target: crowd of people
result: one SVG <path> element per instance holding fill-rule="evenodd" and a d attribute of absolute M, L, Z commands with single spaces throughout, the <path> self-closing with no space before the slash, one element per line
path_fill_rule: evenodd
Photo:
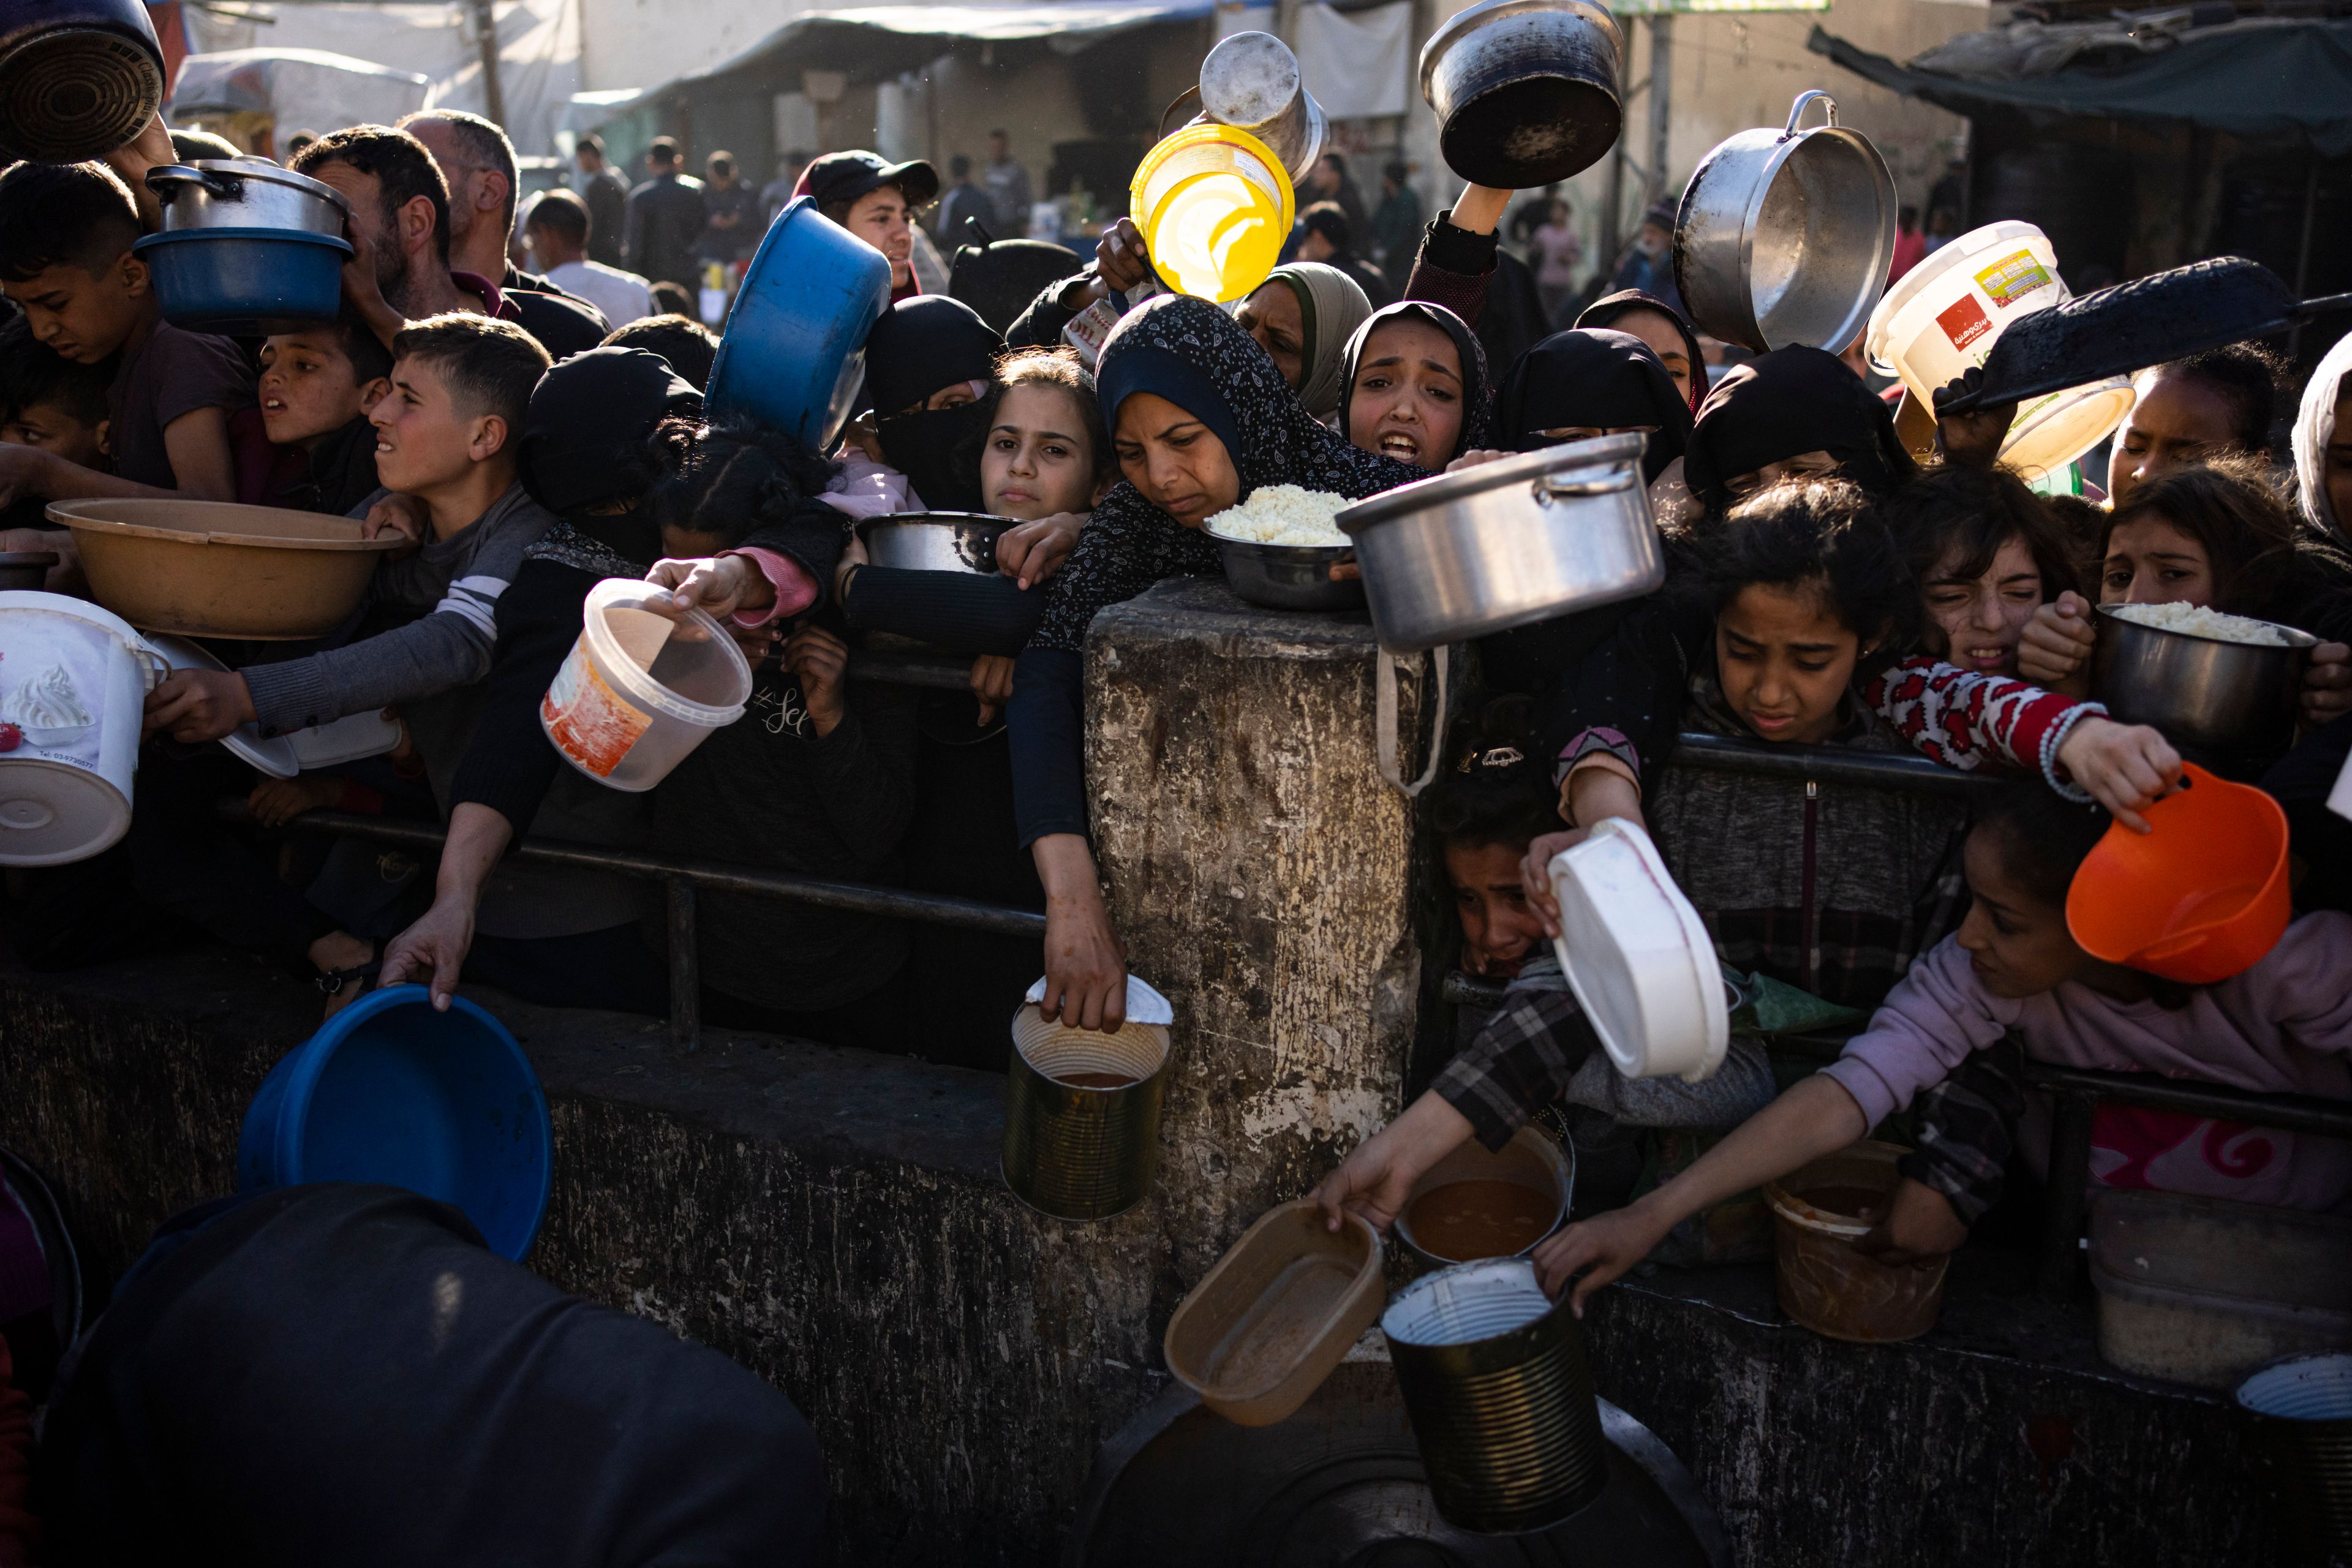
<path fill-rule="evenodd" d="M 1580 1300 L 1654 1249 L 1677 1226 L 1898 1113 L 1913 1118 L 1902 1182 L 1876 1244 L 1898 1257 L 1951 1251 L 1999 1202 L 2037 1135 L 2016 1058 L 2176 1074 L 2250 1089 L 2352 1095 L 2352 829 L 2323 803 L 2352 739 L 2352 340 L 2336 344 L 2295 395 L 2253 343 L 2146 367 L 2095 501 L 2040 494 L 1993 460 L 2010 411 L 1949 416 L 1916 453 L 1835 353 L 1788 349 L 1711 366 L 1645 222 L 1628 261 L 1554 331 L 1580 260 L 1564 205 L 1548 197 L 1513 260 L 1499 230 L 1512 194 L 1473 187 L 1423 223 L 1401 168 L 1368 215 L 1342 163 L 1319 170 L 1296 252 L 1235 309 L 1160 293 L 1124 311 L 1088 367 L 1065 330 L 1095 304 L 1136 289 L 1151 259 L 1131 222 L 1103 235 L 1094 261 L 1028 286 L 982 274 L 928 293 L 911 266 L 911 229 L 942 195 L 929 165 L 852 149 L 807 159 L 756 191 L 724 153 L 685 174 L 667 138 L 647 153 L 649 177 L 632 191 L 583 139 L 577 192 L 549 193 L 520 216 L 513 147 L 479 117 L 445 110 L 320 135 L 292 160 L 351 202 L 343 314 L 253 343 L 189 332 L 164 321 L 134 241 L 152 223 L 144 169 L 173 156 L 161 127 L 104 162 L 0 173 L 0 277 L 16 316 L 0 334 L 0 493 L 9 543 L 58 550 L 51 587 L 79 591 L 69 537 L 47 527 L 41 504 L 81 497 L 184 497 L 318 510 L 397 533 L 360 612 L 320 644 L 222 648 L 226 670 L 183 670 L 150 697 L 131 836 L 115 851 L 36 874 L 13 900 L 17 950 L 28 963 L 80 967 L 193 931 L 313 976 L 330 1012 L 375 985 L 415 980 L 445 1003 L 462 981 L 555 1005 L 659 1013 L 668 1005 L 658 912 L 639 883 L 508 853 L 527 837 L 918 887 L 1046 910 L 1045 1012 L 1088 1030 L 1124 1016 L 1127 957 L 1090 843 L 1080 653 L 1097 614 L 1170 578 L 1221 576 L 1207 520 L 1275 484 L 1360 498 L 1513 453 L 1636 432 L 1670 565 L 1658 595 L 1484 638 L 1475 719 L 1432 742 L 1449 760 L 1422 814 L 1458 911 L 1458 960 L 1507 987 L 1491 1016 L 1469 1017 L 1434 1086 L 1349 1156 L 1319 1193 L 1386 1226 L 1420 1174 L 1468 1137 L 1496 1146 L 1539 1114 L 1578 1149 L 1582 1219 L 1545 1244 L 1542 1275 Z M 2163 601 L 2271 620 L 2312 633 L 2300 732 L 2285 755 L 2210 759 L 2285 805 L 2295 834 L 2297 919 L 2262 963 L 2235 980 L 2186 987 L 2091 958 L 2063 913 L 2073 869 L 2112 820 L 2144 830 L 2181 752 L 2163 733 L 2119 722 L 2084 693 L 2091 608 Z M 1782 1091 L 1764 1046 L 1736 1038 L 1727 1062 L 1699 1084 L 1619 1075 L 1582 1016 L 1549 942 L 1559 930 L 1545 868 L 1609 817 L 1653 837 L 1727 963 L 1811 1016 L 1862 1026 L 1842 1059 Z M 1003 1018 L 1038 964 L 1034 947 L 956 945 L 892 923 L 786 903 L 708 895 L 700 938 L 702 1015 L 805 1039 L 1001 1064 Z M 827 451 L 704 405 L 712 334 L 656 297 L 757 247 L 781 186 L 869 241 L 892 265 L 891 301 L 865 344 L 865 413 Z M 745 647 L 757 674 L 750 708 L 650 793 L 619 793 L 562 765 L 538 706 L 606 577 L 650 578 Z M 2147 1115 L 2100 1123 L 2100 1164 L 2182 1190 L 2339 1211 L 2352 1190 L 2341 1145 L 2273 1135 L 2257 1160 Z M 1794 775 L 1668 766 L 1677 735 L 1918 757 L 2007 781 L 1976 804 L 1947 795 L 1817 791 Z M 1009 518 L 991 598 L 874 563 L 856 538 L 859 519 L 919 510 Z M 281 734 L 358 712 L 397 715 L 397 750 L 289 781 L 257 782 L 216 742 L 245 725 Z M 266 831 L 322 806 L 409 816 L 446 827 L 436 864 L 348 843 L 321 851 Z M 969 692 L 920 692 L 849 678 L 865 638 L 907 636 L 971 662 Z M 1027 205 L 1027 178 L 999 139 L 976 182 L 951 166 L 955 221 L 995 222 Z M 294 1271 L 311 1231 L 359 1223 L 321 1209 L 247 1214 L 236 1244 Z M 1697 1133 L 1705 1152 L 1643 1187 L 1645 1137 Z M 159 1346 L 122 1351 L 102 1387 L 132 1405 Z M 441 1256 L 431 1221 L 404 1221 L 418 1268 Z M 994 1026 L 956 1037 L 937 1015 L 965 1004 Z M 216 803 L 245 796 L 256 827 L 224 823 Z"/>

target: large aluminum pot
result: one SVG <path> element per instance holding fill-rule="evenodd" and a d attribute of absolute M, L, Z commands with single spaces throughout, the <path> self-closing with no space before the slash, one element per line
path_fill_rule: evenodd
<path fill-rule="evenodd" d="M 161 47 L 142 0 L 12 0 L 0 16 L 0 154 L 60 164 L 100 157 L 131 142 L 152 119 L 164 94 L 165 76 Z"/>
<path fill-rule="evenodd" d="M 1563 180 L 1593 164 L 1616 142 L 1623 121 L 1619 85 L 1622 37 L 1608 9 L 1585 0 L 1485 0 L 1457 14 L 1433 34 L 1420 55 L 1422 93 L 1439 120 L 1442 155 L 1452 171 L 1475 184 L 1504 189 L 1528 188 Z"/>
<path fill-rule="evenodd" d="M 199 160 L 189 164 L 161 166 L 147 171 L 146 183 L 163 204 L 163 233 L 204 229 L 283 229 L 344 237 L 349 207 L 347 199 L 331 186 L 256 156 L 228 160 Z"/>
<path fill-rule="evenodd" d="M 1205 57 L 1199 73 L 1199 95 L 1203 113 L 1193 123 L 1213 122 L 1244 130 L 1265 142 L 1285 167 L 1294 186 L 1303 182 L 1324 153 L 1329 128 L 1324 110 L 1307 90 L 1296 55 L 1277 37 L 1260 31 L 1244 31 L 1222 39 Z"/>
<path fill-rule="evenodd" d="M 1013 520 L 981 514 L 953 512 L 888 514 L 859 521 L 855 531 L 866 546 L 870 563 L 881 567 L 996 576 L 995 544 L 1002 532 L 1016 525 Z"/>
<path fill-rule="evenodd" d="M 1874 144 L 1858 132 L 1839 127 L 1835 102 L 1824 92 L 1811 89 L 1796 97 L 1784 130 L 1747 130 L 1720 143 L 1702 161 L 1685 190 L 1677 216 L 1674 253 L 1677 283 L 1691 318 L 1702 330 L 1759 353 L 1801 344 L 1839 353 L 1864 330 L 1885 286 L 1896 230 L 1896 196 L 1891 174 Z M 1815 100 L 1827 109 L 1828 125 L 1800 132 L 1800 119 Z"/>
<path fill-rule="evenodd" d="M 2285 647 L 2236 643 L 2137 623 L 2116 615 L 2113 606 L 2100 606 L 2093 663 L 2092 692 L 2120 722 L 2155 725 L 2178 745 L 2206 752 L 2245 756 L 2283 753 L 2293 740 L 2303 673 L 2319 639 L 2294 627 L 2275 626 Z"/>
<path fill-rule="evenodd" d="M 1646 437 L 1629 433 L 1549 447 L 1388 491 L 1339 511 L 1337 525 L 1353 537 L 1379 642 L 1394 652 L 1429 649 L 1654 592 L 1664 581 L 1664 560 L 1639 467 Z"/>

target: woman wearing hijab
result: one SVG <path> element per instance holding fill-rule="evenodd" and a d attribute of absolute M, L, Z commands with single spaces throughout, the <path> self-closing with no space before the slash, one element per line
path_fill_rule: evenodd
<path fill-rule="evenodd" d="M 1008 716 L 1013 740 L 1016 812 L 1023 844 L 1031 849 L 1047 896 L 1045 1016 L 1087 1028 L 1116 1029 L 1124 1018 L 1125 964 L 1101 892 L 1087 836 L 1080 651 L 1094 615 L 1171 576 L 1221 575 L 1219 552 L 1202 529 L 1209 518 L 1266 485 L 1289 484 L 1360 499 L 1426 476 L 1423 469 L 1360 450 L 1307 414 L 1265 353 L 1217 306 L 1183 295 L 1156 296 L 1123 318 L 1106 342 L 1097 370 L 1097 393 L 1122 477 L 1097 508 L 1069 562 L 1050 583 L 1041 626 L 1019 660 Z"/>
<path fill-rule="evenodd" d="M 1837 356 L 1815 348 L 1793 346 L 1770 353 L 1733 369 L 1703 402 L 1695 423 L 1682 474 L 1686 489 L 1708 516 L 1720 516 L 1734 504 L 1785 477 L 1839 474 L 1875 499 L 1888 496 L 1916 472 L 1916 465 L 1895 435 L 1890 411 Z"/>
<path fill-rule="evenodd" d="M 892 305 L 873 326 L 866 342 L 866 394 L 875 415 L 875 458 L 911 483 L 914 494 L 901 510 L 977 512 L 983 510 L 979 463 L 991 416 L 987 403 L 995 361 L 1004 351 L 1004 340 L 967 304 L 945 295 L 918 295 Z"/>
<path fill-rule="evenodd" d="M 2301 510 L 2307 523 L 2337 540 L 2352 543 L 2352 333 L 2347 333 L 2326 353 L 2305 384 L 2292 437 Z"/>
<path fill-rule="evenodd" d="M 1361 287 L 1346 272 L 1318 262 L 1296 262 L 1276 268 L 1265 282 L 1244 300 L 1234 319 L 1265 351 L 1311 416 L 1328 422 L 1340 400 L 1345 351 L 1372 308 Z"/>
<path fill-rule="evenodd" d="M 1440 305 L 1405 300 L 1371 314 L 1347 345 L 1339 407 L 1339 426 L 1357 447 L 1430 470 L 1442 470 L 1465 451 L 1489 446 L 1492 391 L 1485 353 L 1477 336 L 1460 316 Z"/>
<path fill-rule="evenodd" d="M 1629 333 L 1652 348 L 1685 400 L 1686 410 L 1695 411 L 1708 392 L 1706 361 L 1696 330 L 1683 315 L 1664 300 L 1638 289 L 1625 289 L 1601 298 L 1584 309 L 1573 324 L 1579 330 L 1606 329 Z"/>

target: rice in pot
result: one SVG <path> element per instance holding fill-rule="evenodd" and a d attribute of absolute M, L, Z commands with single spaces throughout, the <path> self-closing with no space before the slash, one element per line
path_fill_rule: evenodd
<path fill-rule="evenodd" d="M 1213 515 L 1205 526 L 1213 535 L 1243 542 L 1291 546 L 1339 546 L 1350 543 L 1349 537 L 1334 524 L 1337 512 L 1350 504 L 1345 497 L 1329 492 L 1311 491 L 1291 484 L 1258 488 L 1244 503 Z"/>
<path fill-rule="evenodd" d="M 2177 602 L 2165 604 L 2108 605 L 2116 616 L 2137 624 L 2210 639 L 2252 646 L 2286 647 L 2291 641 L 2277 626 L 2261 620 L 2225 614 L 2208 607 Z"/>

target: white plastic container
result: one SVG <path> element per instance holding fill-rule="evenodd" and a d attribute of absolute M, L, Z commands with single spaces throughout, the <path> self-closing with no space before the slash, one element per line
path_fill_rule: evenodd
<path fill-rule="evenodd" d="M 1673 880 L 1647 833 L 1622 819 L 1604 818 L 1578 844 L 1552 858 L 1549 870 L 1560 913 L 1561 935 L 1555 943 L 1569 983 L 1616 1068 L 1629 1078 L 1678 1076 L 1687 1082 L 1702 1081 L 1717 1070 L 1728 1047 L 1728 1016 L 1720 966 L 1703 921 Z"/>
<path fill-rule="evenodd" d="M 233 753 L 268 776 L 283 779 L 294 777 L 304 766 L 289 736 L 264 736 L 257 725 L 246 722 L 220 741 Z M 228 667 L 200 646 L 181 636 L 158 635 L 149 644 L 164 658 L 173 672 L 193 669 L 225 671 Z"/>
<path fill-rule="evenodd" d="M 0 593 L 0 724 L 15 728 L 14 745 L 0 755 L 0 865 L 39 867 L 74 862 L 100 854 L 119 841 L 129 829 L 144 698 L 166 671 L 165 662 L 125 621 L 91 603 L 64 595 L 30 591 Z"/>
<path fill-rule="evenodd" d="M 541 722 L 551 743 L 578 770 L 609 787 L 629 792 L 650 791 L 712 731 L 741 719 L 751 689 L 751 669 L 731 637 L 710 616 L 698 609 L 674 620 L 649 606 L 667 601 L 671 591 L 639 579 L 607 578 L 592 588 L 583 606 L 583 629 L 540 707 Z"/>
<path fill-rule="evenodd" d="M 2071 292 L 2059 276 L 2053 247 L 2037 226 L 2014 220 L 1988 225 L 1956 237 L 1919 262 L 1885 293 L 1873 312 L 1865 334 L 1865 351 L 1878 369 L 1899 376 L 1921 408 L 1932 410 L 1934 391 L 1984 363 L 1999 336 L 2015 321 L 2071 299 Z M 2061 470 L 2114 432 L 2137 399 L 2128 377 L 2116 376 L 2039 397 L 2021 405 L 1999 456 L 2030 480 Z"/>

